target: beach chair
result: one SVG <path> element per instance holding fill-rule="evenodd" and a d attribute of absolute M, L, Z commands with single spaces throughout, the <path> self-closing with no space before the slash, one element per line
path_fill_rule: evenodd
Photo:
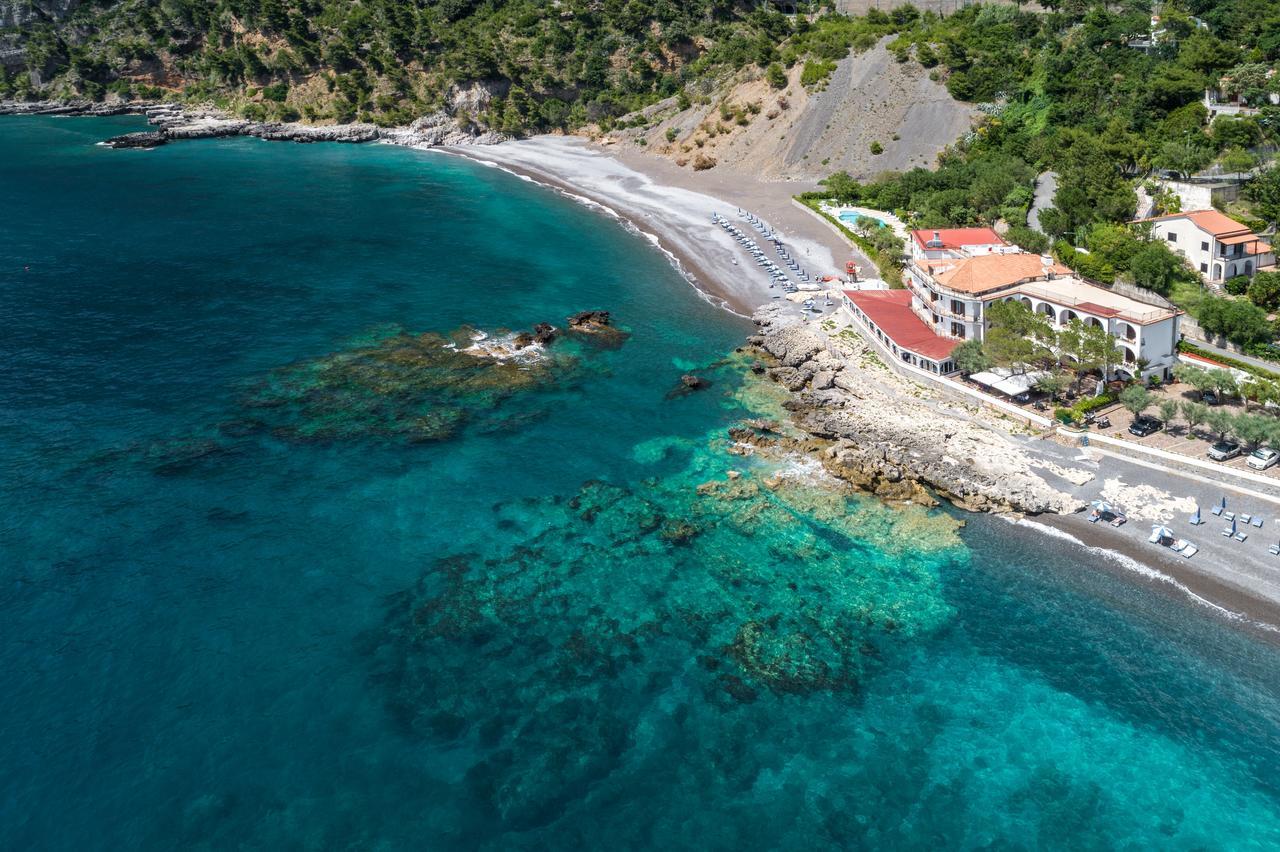
<path fill-rule="evenodd" d="M 1211 511 L 1212 515 L 1218 516 L 1222 515 L 1224 510 L 1222 506 L 1215 506 Z"/>
<path fill-rule="evenodd" d="M 1248 534 L 1241 532 L 1237 532 L 1234 537 L 1237 541 L 1243 542 L 1247 540 Z"/>
<path fill-rule="evenodd" d="M 1093 513 L 1088 516 L 1088 521 L 1091 523 L 1097 523 L 1101 519 L 1100 515 L 1096 513 Z"/>
<path fill-rule="evenodd" d="M 1224 537 L 1228 537 L 1229 538 L 1233 536 L 1234 532 L 1231 527 L 1224 527 L 1220 534 Z"/>
<path fill-rule="evenodd" d="M 1110 525 L 1117 528 L 1121 526 L 1126 523 L 1127 519 L 1125 516 L 1118 516 L 1110 522 Z"/>
<path fill-rule="evenodd" d="M 1262 528 L 1263 524 L 1263 519 L 1259 516 L 1254 516 L 1251 521 L 1251 525 L 1257 528 Z"/>
<path fill-rule="evenodd" d="M 1228 521 L 1232 521 L 1236 519 L 1236 516 L 1234 512 L 1224 512 L 1222 515 L 1223 519 Z"/>
<path fill-rule="evenodd" d="M 1268 546 L 1268 551 L 1273 555 L 1280 556 L 1280 544 Z"/>
<path fill-rule="evenodd" d="M 1247 514 L 1240 514 L 1239 517 L 1240 522 L 1247 525 L 1252 522 L 1252 516 Z"/>
<path fill-rule="evenodd" d="M 1183 539 L 1176 539 L 1170 547 L 1171 550 L 1177 553 L 1182 552 L 1188 545 L 1190 543 Z"/>
<path fill-rule="evenodd" d="M 1191 558 L 1198 553 L 1198 547 L 1193 544 L 1189 543 L 1181 550 L 1181 555 L 1185 558 Z"/>

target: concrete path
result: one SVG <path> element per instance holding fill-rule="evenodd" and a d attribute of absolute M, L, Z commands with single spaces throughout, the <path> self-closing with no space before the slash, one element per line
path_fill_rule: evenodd
<path fill-rule="evenodd" d="M 1028 212 L 1027 223 L 1030 228 L 1040 233 L 1044 233 L 1039 220 L 1041 210 L 1052 207 L 1057 188 L 1057 173 L 1047 170 L 1038 177 L 1034 194 L 1033 202 Z"/>

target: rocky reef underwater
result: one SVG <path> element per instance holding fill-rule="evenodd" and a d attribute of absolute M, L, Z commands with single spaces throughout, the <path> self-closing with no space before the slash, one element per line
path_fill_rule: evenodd
<path fill-rule="evenodd" d="M 954 517 L 919 505 L 891 506 L 832 477 L 814 459 L 745 444 L 719 429 L 695 439 L 659 435 L 632 448 L 642 469 L 676 471 L 627 483 L 588 481 L 574 494 L 496 502 L 491 519 L 460 535 L 455 548 L 430 562 L 415 585 L 387 598 L 385 620 L 359 641 L 382 701 L 407 738 L 467 755 L 463 796 L 485 806 L 478 832 L 525 831 L 548 825 L 640 750 L 648 713 L 724 737 L 747 736 L 747 720 L 774 716 L 794 701 L 857 702 L 864 680 L 923 635 L 942 629 L 952 615 L 938 576 L 943 565 L 967 558 Z M 736 429 L 781 430 L 778 387 L 731 359 L 713 370 L 718 383 L 736 381 L 724 404 L 742 417 Z M 716 741 L 700 745 L 730 757 L 749 747 L 745 742 Z M 727 774 L 753 772 L 746 762 Z M 678 769 L 654 767 L 655 778 Z"/>

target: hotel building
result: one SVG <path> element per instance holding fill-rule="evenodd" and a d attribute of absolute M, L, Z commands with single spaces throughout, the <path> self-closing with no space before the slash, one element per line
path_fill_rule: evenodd
<path fill-rule="evenodd" d="M 1145 303 L 1073 276 L 1070 269 L 1045 257 L 1020 251 L 987 228 L 913 232 L 911 240 L 911 260 L 904 273 L 905 291 L 846 291 L 844 307 L 906 363 L 940 375 L 956 372 L 949 355 L 962 340 L 982 340 L 988 327 L 987 307 L 996 301 L 1017 300 L 1047 319 L 1052 328 L 1061 329 L 1075 319 L 1107 330 L 1117 341 L 1122 357 L 1115 372 L 1132 377 L 1138 374 L 1140 360 L 1146 362 L 1143 374 L 1168 377 L 1175 362 L 1181 311 Z"/>

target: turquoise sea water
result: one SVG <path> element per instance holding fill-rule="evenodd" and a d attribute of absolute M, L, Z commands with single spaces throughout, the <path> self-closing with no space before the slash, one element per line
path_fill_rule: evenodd
<path fill-rule="evenodd" d="M 768 462 L 728 455 L 724 428 L 777 402 L 729 356 L 748 326 L 704 304 L 644 241 L 593 213 L 500 172 L 449 158 L 384 147 L 296 146 L 237 140 L 172 145 L 152 152 L 112 152 L 91 144 L 137 120 L 8 119 L 0 123 L 0 839 L 5 848 L 715 848 L 1274 848 L 1280 840 L 1280 656 L 1198 608 L 1106 569 L 1081 549 L 979 517 L 960 530 L 948 511 L 896 510 L 808 485 Z M 446 346 L 455 328 L 526 328 L 588 308 L 611 309 L 626 341 L 563 340 L 540 367 L 479 369 Z M 706 392 L 669 394 L 688 370 L 713 379 Z"/>

